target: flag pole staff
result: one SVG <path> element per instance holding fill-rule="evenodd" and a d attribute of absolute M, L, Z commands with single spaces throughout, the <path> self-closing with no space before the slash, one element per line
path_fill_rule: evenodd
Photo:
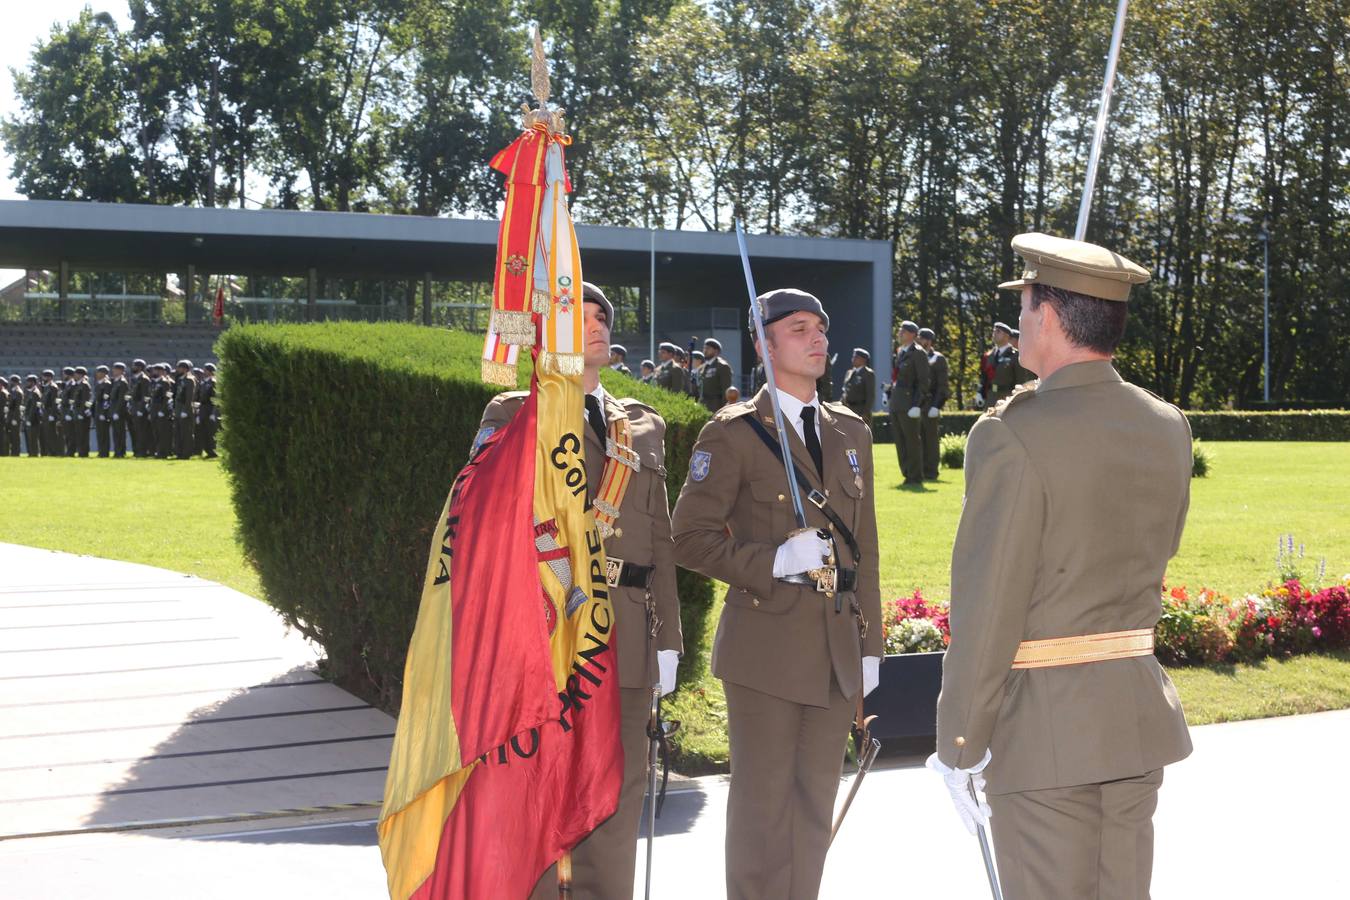
<path fill-rule="evenodd" d="M 1090 213 L 1095 182 L 1110 109 L 1110 105 L 1129 0 L 1119 0 L 1114 23 L 1098 114 L 1075 231 L 1075 240 L 1084 240 Z"/>

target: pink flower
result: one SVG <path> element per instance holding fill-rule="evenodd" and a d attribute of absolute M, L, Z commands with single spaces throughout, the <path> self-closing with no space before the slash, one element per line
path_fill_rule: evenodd
<path fill-rule="evenodd" d="M 1321 628 L 1313 625 L 1311 632 L 1314 638 L 1320 638 L 1322 634 Z"/>

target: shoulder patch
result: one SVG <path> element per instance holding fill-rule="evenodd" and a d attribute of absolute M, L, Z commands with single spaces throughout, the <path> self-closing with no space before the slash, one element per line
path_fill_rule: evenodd
<path fill-rule="evenodd" d="M 689 475 L 692 481 L 697 482 L 703 481 L 707 476 L 709 472 L 711 463 L 711 452 L 703 450 L 696 450 L 692 455 L 689 468 Z"/>

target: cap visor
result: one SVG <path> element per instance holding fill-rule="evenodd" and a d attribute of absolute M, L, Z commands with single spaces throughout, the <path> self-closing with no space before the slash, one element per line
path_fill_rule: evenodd
<path fill-rule="evenodd" d="M 1014 290 L 1035 283 L 1035 282 L 1025 279 L 1016 280 L 1000 283 L 997 287 L 1001 290 Z"/>

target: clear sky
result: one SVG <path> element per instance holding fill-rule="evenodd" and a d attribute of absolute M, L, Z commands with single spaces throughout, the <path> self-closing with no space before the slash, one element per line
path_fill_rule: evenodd
<path fill-rule="evenodd" d="M 9 118 L 19 111 L 13 92 L 12 68 L 26 69 L 34 45 L 49 33 L 54 23 L 65 23 L 75 18 L 83 7 L 88 6 L 95 11 L 107 11 L 113 14 L 122 27 L 129 25 L 126 0 L 9 0 L 4 1 L 4 27 L 0 35 L 0 58 L 4 63 L 0 76 L 0 117 Z M 19 199 L 11 174 L 12 159 L 0 145 L 0 199 Z"/>

